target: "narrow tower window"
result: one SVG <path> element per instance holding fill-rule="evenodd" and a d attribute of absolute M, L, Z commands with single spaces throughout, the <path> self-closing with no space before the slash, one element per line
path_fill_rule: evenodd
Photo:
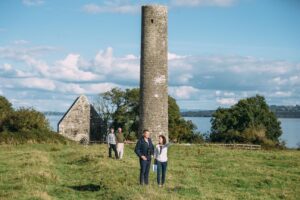
<path fill-rule="evenodd" d="M 151 19 L 151 23 L 155 22 L 153 21 L 155 20 Z"/>

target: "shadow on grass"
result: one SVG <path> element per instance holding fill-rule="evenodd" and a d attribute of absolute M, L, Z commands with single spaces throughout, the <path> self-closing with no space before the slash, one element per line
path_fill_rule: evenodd
<path fill-rule="evenodd" d="M 95 192 L 100 190 L 101 189 L 100 185 L 92 184 L 87 184 L 85 185 L 71 186 L 67 186 L 70 188 L 77 191 L 86 191 Z"/>

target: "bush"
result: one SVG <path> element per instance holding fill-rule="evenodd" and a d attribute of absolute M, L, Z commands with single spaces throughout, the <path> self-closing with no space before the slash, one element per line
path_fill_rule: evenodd
<path fill-rule="evenodd" d="M 212 125 L 210 139 L 213 142 L 220 142 L 233 143 L 237 142 L 242 143 L 251 143 L 264 145 L 268 147 L 275 147 L 282 146 L 283 143 L 280 144 L 279 138 L 282 133 L 280 123 L 273 112 L 269 108 L 266 102 L 264 97 L 258 95 L 245 99 L 240 100 L 237 104 L 228 109 L 221 108 L 217 109 L 213 116 L 211 120 Z"/>
<path fill-rule="evenodd" d="M 66 143 L 69 141 L 62 136 L 51 131 L 49 123 L 43 113 L 37 111 L 32 108 L 21 108 L 17 110 L 13 110 L 11 103 L 4 97 L 0 96 L 0 143 L 16 144 L 25 143 L 43 143 L 47 142 L 62 143 Z"/>
<path fill-rule="evenodd" d="M 50 131 L 50 127 L 49 123 L 45 117 L 43 113 L 37 111 L 31 108 L 21 108 L 16 111 L 12 113 L 8 120 L 6 120 L 5 125 L 8 129 L 10 131 L 14 132 L 21 131 L 21 132 L 34 130 L 43 131 Z"/>

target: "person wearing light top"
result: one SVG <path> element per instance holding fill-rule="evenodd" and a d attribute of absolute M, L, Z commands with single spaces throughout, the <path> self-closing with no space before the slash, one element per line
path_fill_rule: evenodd
<path fill-rule="evenodd" d="M 118 159 L 118 156 L 116 148 L 116 137 L 114 132 L 114 128 L 111 128 L 111 132 L 108 134 L 107 138 L 107 142 L 109 149 L 109 155 L 110 159 L 112 157 L 111 152 L 113 150 L 115 154 L 115 158 Z"/>
<path fill-rule="evenodd" d="M 159 135 L 159 144 L 157 144 L 155 149 L 154 152 L 155 164 L 157 164 L 157 182 L 160 188 L 161 187 L 164 185 L 165 181 L 167 167 L 167 163 L 168 159 L 167 154 L 168 147 L 170 146 L 170 143 L 166 144 L 166 140 L 165 136 L 161 135 Z"/>

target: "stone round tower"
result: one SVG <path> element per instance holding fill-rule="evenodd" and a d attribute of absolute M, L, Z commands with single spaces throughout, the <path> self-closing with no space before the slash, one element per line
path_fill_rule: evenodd
<path fill-rule="evenodd" d="M 167 7 L 160 5 L 146 5 L 142 7 L 142 22 L 141 41 L 140 90 L 140 124 L 139 128 L 140 130 L 140 135 L 144 129 L 148 129 L 151 133 L 152 140 L 156 143 L 160 134 L 165 135 L 168 141 L 168 57 L 168 33 L 168 24 Z"/>

